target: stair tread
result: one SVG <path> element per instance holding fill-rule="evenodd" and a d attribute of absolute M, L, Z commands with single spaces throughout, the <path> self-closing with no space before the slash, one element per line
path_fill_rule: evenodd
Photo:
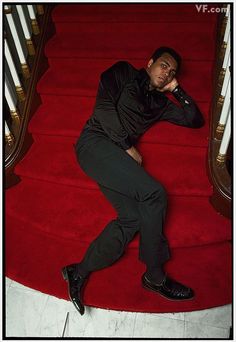
<path fill-rule="evenodd" d="M 92 114 L 95 102 L 95 98 L 91 98 L 71 96 L 43 95 L 42 98 L 42 104 L 32 118 L 29 125 L 29 131 L 34 134 L 59 135 L 65 136 L 78 137 L 81 130 L 86 122 Z M 197 129 L 191 129 L 164 122 L 160 122 L 150 128 L 139 140 L 143 142 L 158 143 L 182 145 L 197 146 L 208 146 L 208 133 L 209 129 L 208 116 L 209 108 L 210 104 L 206 102 L 201 102 L 197 104 L 204 115 L 206 122 L 203 128 Z"/>
<path fill-rule="evenodd" d="M 83 189 L 71 187 L 61 184 L 55 184 L 31 179 L 23 178 L 23 182 L 6 191 L 6 203 L 7 215 L 21 221 L 25 222 L 26 227 L 30 224 L 43 233 L 48 234 L 53 237 L 61 239 L 78 240 L 87 246 L 98 235 L 108 222 L 116 217 L 115 211 L 101 192 L 87 189 Z M 168 239 L 170 246 L 174 248 L 211 244 L 231 239 L 231 226 L 230 221 L 224 217 L 217 214 L 210 204 L 207 197 L 195 196 L 169 196 L 168 201 L 168 212 L 165 227 L 165 233 Z M 129 244 L 130 248 L 138 248 L 138 236 Z M 91 215 L 91 206 L 93 209 L 93 215 Z M 25 197 L 24 201 L 20 200 Z"/>
<path fill-rule="evenodd" d="M 49 40 L 46 46 L 45 50 L 47 57 L 63 57 L 68 58 L 72 57 L 87 58 L 115 58 L 122 59 L 127 57 L 134 58 L 148 59 L 159 45 L 160 46 L 170 46 L 178 51 L 184 60 L 214 60 L 214 47 L 215 25 L 211 25 L 207 22 L 205 23 L 194 23 L 186 31 L 186 23 L 179 23 L 177 27 L 175 23 L 149 23 L 149 26 L 145 23 L 135 23 L 131 25 L 127 23 L 63 23 L 57 24 L 57 34 Z M 156 39 L 156 32 L 158 32 L 158 46 L 152 44 Z M 170 31 L 172 35 L 165 35 Z M 181 44 L 186 40 L 188 44 Z M 139 33 L 137 40 L 137 32 Z M 177 38 L 181 36 L 181 40 Z M 208 37 L 212 37 L 211 41 Z"/>
<path fill-rule="evenodd" d="M 144 166 L 148 173 L 161 182 L 171 194 L 194 195 L 200 195 L 207 196 L 211 194 L 211 187 L 206 174 L 206 160 L 207 152 L 206 148 L 186 146 L 186 147 L 181 146 L 144 143 L 139 143 L 138 148 L 144 160 Z M 52 182 L 58 182 L 77 187 L 77 186 L 92 189 L 97 189 L 98 185 L 84 173 L 77 163 L 74 149 L 74 145 L 77 139 L 70 137 L 48 136 L 44 135 L 42 136 L 35 136 L 35 142 L 26 156 L 16 167 L 15 172 L 20 175 Z"/>
<path fill-rule="evenodd" d="M 122 4 L 81 4 L 73 5 L 75 4 L 65 5 L 58 5 L 53 11 L 53 19 L 55 23 L 60 22 L 111 22 L 172 22 L 215 22 L 217 17 L 216 13 L 203 12 L 202 10 L 198 11 L 195 4 L 178 4 L 178 11 L 176 11 L 176 5 L 172 6 L 164 4 L 152 4 L 148 3 L 146 4 L 125 4 L 125 8 Z M 209 3 L 208 10 L 212 7 Z M 160 11 L 162 15 L 159 15 Z"/>
<path fill-rule="evenodd" d="M 100 74 L 118 60 L 110 59 L 96 59 L 96 60 L 69 58 L 55 58 L 49 60 L 51 66 L 37 84 L 37 91 L 42 94 L 52 94 L 74 96 L 92 97 L 96 96 L 100 75 Z M 182 69 L 178 79 L 183 88 L 197 101 L 210 102 L 212 87 L 211 75 L 212 67 L 212 63 L 208 61 L 186 61 Z M 130 58 L 129 62 L 139 69 L 145 66 L 145 61 L 139 60 L 133 61 Z"/>

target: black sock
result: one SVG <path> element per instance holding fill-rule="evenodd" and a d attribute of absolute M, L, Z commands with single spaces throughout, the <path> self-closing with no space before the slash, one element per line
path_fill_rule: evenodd
<path fill-rule="evenodd" d="M 78 270 L 79 275 L 83 278 L 87 278 L 88 277 L 90 273 L 84 266 L 82 262 L 77 265 L 79 267 L 77 268 Z"/>

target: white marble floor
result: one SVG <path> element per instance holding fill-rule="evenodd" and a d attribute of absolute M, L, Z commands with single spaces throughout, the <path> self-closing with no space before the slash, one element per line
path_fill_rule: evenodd
<path fill-rule="evenodd" d="M 78 337 L 90 338 L 97 337 L 111 338 L 115 337 L 126 338 L 199 338 L 214 338 L 227 339 L 229 336 L 229 329 L 232 324 L 231 315 L 232 306 L 228 305 L 212 309 L 185 313 L 154 314 L 122 312 L 92 308 L 86 308 L 86 315 L 80 316 L 69 301 L 61 300 L 26 287 L 7 278 L 6 283 L 6 319 L 5 323 L 6 337 L 48 338 L 55 337 L 59 338 Z"/>

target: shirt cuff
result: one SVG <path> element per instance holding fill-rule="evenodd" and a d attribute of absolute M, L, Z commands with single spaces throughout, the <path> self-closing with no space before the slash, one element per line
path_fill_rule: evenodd
<path fill-rule="evenodd" d="M 173 91 L 172 89 L 172 92 L 173 94 L 178 96 L 179 95 L 184 92 L 183 91 L 183 89 L 179 86 L 181 85 L 177 85 L 174 89 Z"/>
<path fill-rule="evenodd" d="M 118 143 L 121 148 L 125 150 L 130 149 L 128 148 L 132 147 L 133 144 L 131 143 L 129 137 L 126 138 Z"/>
<path fill-rule="evenodd" d="M 189 100 L 188 97 L 183 89 L 182 89 L 178 84 L 172 92 L 174 96 L 181 104 L 186 105 L 184 104 L 189 104 Z"/>

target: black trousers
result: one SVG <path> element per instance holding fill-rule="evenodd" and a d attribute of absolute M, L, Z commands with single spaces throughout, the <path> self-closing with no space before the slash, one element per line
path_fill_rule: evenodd
<path fill-rule="evenodd" d="M 101 269 L 110 265 L 116 261 L 124 252 L 126 246 L 133 238 L 138 231 L 140 235 L 139 257 L 146 265 L 148 271 L 163 278 L 162 270 L 162 266 L 169 258 L 169 250 L 167 241 L 163 233 L 163 228 L 167 204 L 167 197 L 166 192 L 162 185 L 145 171 L 134 159 L 102 133 L 92 132 L 88 126 L 85 127 L 77 142 L 76 147 L 77 160 L 85 173 L 97 182 L 101 190 L 117 212 L 117 218 L 108 223 L 99 236 L 92 242 L 87 251 L 81 264 L 83 268 L 90 272 Z"/>

